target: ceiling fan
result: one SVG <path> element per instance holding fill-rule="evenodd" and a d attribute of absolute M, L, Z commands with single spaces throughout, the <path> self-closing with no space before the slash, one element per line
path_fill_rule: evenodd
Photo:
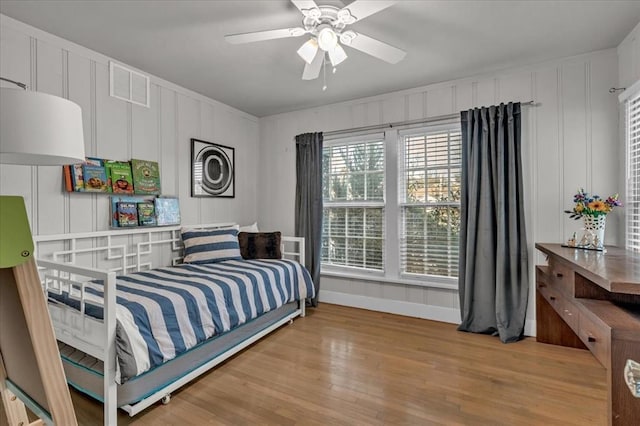
<path fill-rule="evenodd" d="M 357 0 L 343 8 L 327 5 L 317 5 L 314 0 L 290 0 L 303 13 L 302 27 L 279 29 L 229 35 L 224 36 L 226 41 L 233 44 L 238 44 L 289 37 L 300 37 L 309 33 L 312 37 L 300 47 L 296 53 L 306 62 L 302 77 L 303 80 L 312 80 L 318 78 L 328 55 L 329 60 L 335 71 L 335 67 L 346 59 L 347 55 L 342 45 L 355 49 L 392 64 L 396 64 L 405 57 L 406 52 L 393 46 L 352 30 L 348 26 L 373 14 L 382 11 L 398 1 L 370 0 Z"/>

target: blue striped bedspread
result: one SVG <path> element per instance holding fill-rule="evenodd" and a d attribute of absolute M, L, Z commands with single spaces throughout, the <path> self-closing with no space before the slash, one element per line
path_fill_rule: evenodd
<path fill-rule="evenodd" d="M 233 260 L 210 264 L 187 264 L 118 276 L 116 281 L 117 317 L 116 340 L 119 376 L 119 382 L 124 382 L 170 360 L 212 337 L 227 332 L 267 312 L 272 311 L 288 303 L 315 296 L 314 287 L 308 271 L 296 261 L 284 260 Z M 102 309 L 98 304 L 92 306 L 91 301 L 102 303 L 103 287 L 101 282 L 90 282 L 86 288 L 85 314 L 101 319 L 103 314 Z M 64 303 L 77 308 L 80 304 L 65 293 L 59 295 L 49 292 L 49 299 L 54 303 Z"/>

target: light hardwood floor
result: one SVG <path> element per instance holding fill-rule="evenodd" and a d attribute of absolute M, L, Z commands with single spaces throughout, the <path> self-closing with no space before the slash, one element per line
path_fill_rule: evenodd
<path fill-rule="evenodd" d="M 132 419 L 120 412 L 119 424 L 144 425 L 260 424 L 303 425 L 343 424 L 348 425 L 402 424 L 423 425 L 439 424 L 492 425 L 606 425 L 606 393 L 605 370 L 588 351 L 540 344 L 532 338 L 505 346 L 495 337 L 457 332 L 454 325 L 325 304 L 318 308 L 308 310 L 308 316 L 282 328 L 173 395 L 169 405 L 155 405 Z M 73 391 L 72 396 L 80 425 L 100 425 L 102 413 L 101 405 Z"/>

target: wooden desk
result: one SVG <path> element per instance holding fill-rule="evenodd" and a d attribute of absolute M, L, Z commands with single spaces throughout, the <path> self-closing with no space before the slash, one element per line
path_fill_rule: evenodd
<path fill-rule="evenodd" d="M 536 306 L 537 342 L 589 349 L 602 365 L 608 370 L 608 415 L 610 425 L 638 425 L 640 421 L 640 400 L 632 395 L 624 380 L 623 371 L 627 359 L 640 360 L 640 255 L 615 247 L 608 247 L 606 253 L 565 248 L 558 244 L 547 244 L 537 243 L 536 248 L 547 255 L 548 266 L 536 266 Z"/>

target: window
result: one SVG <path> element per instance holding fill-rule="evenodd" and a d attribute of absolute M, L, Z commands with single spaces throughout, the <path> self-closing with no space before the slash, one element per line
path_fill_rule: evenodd
<path fill-rule="evenodd" d="M 375 135 L 362 138 L 337 140 L 332 143 L 327 141 L 323 151 L 323 230 L 321 260 L 324 265 L 344 266 L 379 271 L 384 270 L 384 237 L 385 155 L 383 135 Z"/>
<path fill-rule="evenodd" d="M 351 135 L 326 141 L 323 153 L 323 193 L 324 207 L 322 249 L 321 257 L 323 273 L 352 276 L 363 276 L 403 283 L 453 285 L 458 273 L 461 179 L 461 135 L 459 118 L 455 117 L 422 127 L 389 128 L 380 134 L 360 136 Z"/>
<path fill-rule="evenodd" d="M 640 252 L 640 90 L 636 90 L 633 94 L 627 98 L 625 107 L 626 125 L 626 157 L 627 161 L 626 174 L 627 181 L 626 190 L 626 200 L 625 205 L 627 221 L 626 232 L 626 245 L 629 250 Z"/>
<path fill-rule="evenodd" d="M 400 136 L 399 157 L 400 238 L 400 273 L 407 274 L 430 275 L 452 277 L 458 277 L 458 251 L 460 216 L 461 172 L 461 134 L 459 124 L 447 126 L 435 127 L 423 131 L 406 133 Z"/>

